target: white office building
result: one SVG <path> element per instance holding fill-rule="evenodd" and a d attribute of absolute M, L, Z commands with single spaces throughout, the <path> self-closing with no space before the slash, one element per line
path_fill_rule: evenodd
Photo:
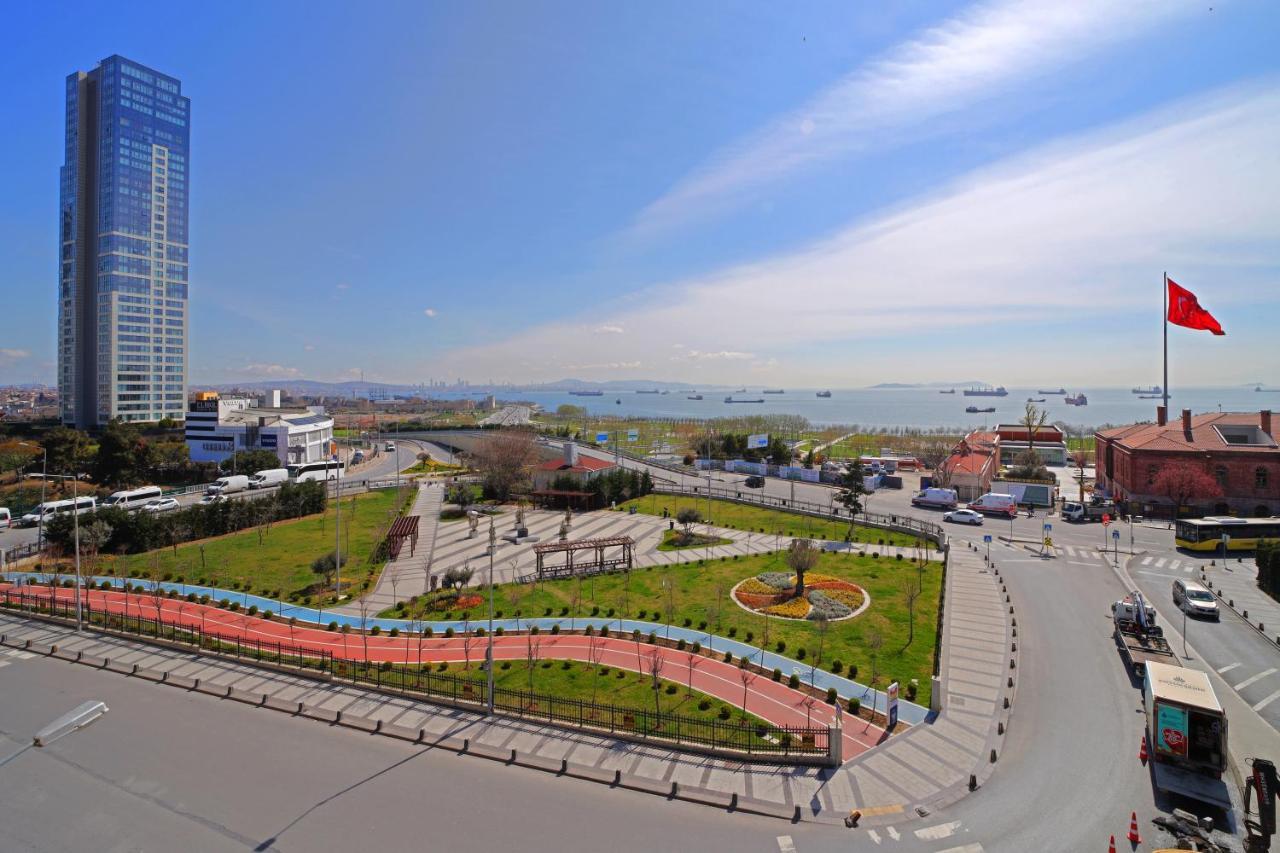
<path fill-rule="evenodd" d="M 186 415 L 185 436 L 191 460 L 221 462 L 227 459 L 235 452 L 245 450 L 266 450 L 276 453 L 282 466 L 325 460 L 333 453 L 333 418 L 324 413 L 323 407 L 291 408 L 259 406 L 257 399 L 237 397 L 191 401 Z"/>

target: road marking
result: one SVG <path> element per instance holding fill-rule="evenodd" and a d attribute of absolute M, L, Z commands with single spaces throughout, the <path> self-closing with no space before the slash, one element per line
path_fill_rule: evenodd
<path fill-rule="evenodd" d="M 790 835 L 786 835 L 776 837 L 780 853 L 795 853 L 796 848 Z"/>
<path fill-rule="evenodd" d="M 977 843 L 974 843 L 946 849 L 937 853 L 983 853 L 983 848 L 981 844 Z"/>
<path fill-rule="evenodd" d="M 1259 711 L 1278 698 L 1280 698 L 1280 690 L 1277 690 L 1268 696 L 1252 706 L 1252 710 Z"/>
<path fill-rule="evenodd" d="M 1217 669 L 1218 674 L 1223 674 L 1238 667 L 1242 665 L 1241 663 L 1237 662 L 1238 663 L 1233 663 Z"/>
<path fill-rule="evenodd" d="M 1142 558 L 1141 565 L 1151 565 L 1153 558 L 1149 556 Z"/>
<path fill-rule="evenodd" d="M 1277 672 L 1277 668 L 1269 668 L 1259 673 L 1254 676 L 1234 685 L 1233 689 L 1238 691 L 1255 683 L 1268 676 Z"/>
<path fill-rule="evenodd" d="M 879 834 L 874 830 L 868 830 L 867 833 L 868 837 L 877 845 L 881 844 L 881 840 Z"/>
<path fill-rule="evenodd" d="M 901 836 L 894 826 L 887 826 L 886 830 L 889 836 L 895 841 L 899 840 Z"/>
<path fill-rule="evenodd" d="M 1139 570 L 1135 573 L 1139 574 L 1156 577 L 1177 579 L 1181 576 L 1165 573 Z"/>
<path fill-rule="evenodd" d="M 940 840 L 948 837 L 954 834 L 960 826 L 960 821 L 953 821 L 946 823 L 921 829 L 915 831 L 916 837 L 922 840 Z"/>
<path fill-rule="evenodd" d="M 1168 562 L 1167 558 L 1158 558 L 1155 563 L 1155 568 L 1160 569 L 1165 567 Z"/>

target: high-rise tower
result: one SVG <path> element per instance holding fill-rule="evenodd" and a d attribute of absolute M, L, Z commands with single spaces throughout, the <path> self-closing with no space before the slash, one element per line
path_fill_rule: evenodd
<path fill-rule="evenodd" d="M 128 421 L 155 421 L 165 417 L 184 419 L 189 337 L 188 274 L 189 100 L 181 95 L 180 81 L 119 56 L 111 56 L 89 72 L 74 72 L 66 80 L 65 162 L 61 170 L 58 377 L 63 423 L 87 429 L 116 418 Z"/>

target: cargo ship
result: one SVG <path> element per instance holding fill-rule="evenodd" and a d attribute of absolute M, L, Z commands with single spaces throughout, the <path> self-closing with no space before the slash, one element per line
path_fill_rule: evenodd
<path fill-rule="evenodd" d="M 764 394 L 783 394 L 786 392 L 782 389 L 765 389 L 761 391 Z"/>
<path fill-rule="evenodd" d="M 1008 392 L 1004 386 L 1001 386 L 993 388 L 989 386 L 977 386 L 963 390 L 963 396 L 982 396 L 991 397 L 989 396 L 1002 397 L 1007 396 Z"/>
<path fill-rule="evenodd" d="M 757 399 L 736 399 L 731 396 L 727 396 L 724 401 L 726 403 L 762 403 L 765 401 L 761 398 Z"/>
<path fill-rule="evenodd" d="M 1039 389 L 1036 393 L 1044 395 L 1059 395 L 1064 396 L 1068 393 L 1063 387 L 1056 390 L 1047 390 Z"/>
<path fill-rule="evenodd" d="M 573 390 L 568 393 L 573 396 L 594 397 L 603 396 L 603 391 L 599 390 Z"/>
<path fill-rule="evenodd" d="M 832 397 L 832 391 L 827 390 L 817 392 L 816 396 L 819 398 L 828 398 Z"/>
<path fill-rule="evenodd" d="M 1131 389 L 1131 394 L 1139 395 L 1158 396 L 1162 394 L 1162 388 L 1158 385 L 1154 385 L 1149 387 L 1136 387 Z"/>
<path fill-rule="evenodd" d="M 1066 404 L 1077 406 L 1085 406 L 1089 403 L 1086 396 L 1084 393 L 1080 393 L 1074 396 L 1067 396 L 1065 399 Z"/>
<path fill-rule="evenodd" d="M 703 395 L 699 394 L 688 395 L 687 399 L 692 400 L 703 400 Z"/>
<path fill-rule="evenodd" d="M 636 390 L 635 393 L 638 394 L 656 394 L 654 395 L 661 393 L 656 388 L 652 390 Z"/>
<path fill-rule="evenodd" d="M 981 408 L 971 405 L 966 408 L 966 413 L 974 414 L 979 413 L 994 413 L 997 409 L 994 407 L 989 407 Z"/>
<path fill-rule="evenodd" d="M 954 388 L 947 390 L 939 390 L 938 393 L 941 394 L 945 394 L 954 395 L 956 392 Z"/>

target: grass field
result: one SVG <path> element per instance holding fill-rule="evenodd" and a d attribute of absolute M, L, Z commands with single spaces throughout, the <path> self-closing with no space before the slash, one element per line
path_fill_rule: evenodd
<path fill-rule="evenodd" d="M 804 536 L 812 538 L 843 541 L 850 532 L 849 523 L 820 519 L 779 510 L 737 504 L 729 501 L 711 500 L 710 505 L 711 523 L 715 526 L 770 535 L 780 533 L 785 536 Z M 697 509 L 703 516 L 703 523 L 707 522 L 708 500 L 689 496 L 664 495 L 656 493 L 618 505 L 621 512 L 634 505 L 640 513 L 661 515 L 665 507 L 674 519 L 681 508 L 691 507 Z M 852 538 L 854 542 L 877 543 L 906 547 L 916 546 L 917 540 L 910 535 L 874 528 L 854 525 Z"/>
<path fill-rule="evenodd" d="M 701 561 L 584 579 L 545 582 L 534 585 L 504 584 L 495 589 L 495 614 L 533 616 L 626 617 L 666 624 L 667 596 L 663 581 L 670 581 L 670 623 L 731 637 L 810 663 L 819 650 L 819 626 L 814 622 L 767 618 L 739 607 L 729 595 L 730 589 L 740 581 L 765 571 L 789 571 L 782 554 L 767 554 L 733 559 Z M 937 619 L 942 577 L 941 564 L 933 561 L 918 569 L 911 561 L 824 552 L 813 571 L 857 583 L 871 596 L 871 607 L 858 617 L 829 623 L 818 666 L 867 682 L 875 671 L 879 688 L 896 679 L 904 685 L 912 678 L 920 680 L 918 701 L 927 704 L 937 637 Z M 408 618 L 413 612 L 425 612 L 428 619 L 461 618 L 461 613 L 424 610 L 425 601 L 384 612 L 383 616 Z M 911 632 L 906 581 L 919 579 L 922 590 L 914 605 L 914 637 Z M 574 612 L 575 595 L 580 600 Z"/>
<path fill-rule="evenodd" d="M 189 582 L 206 582 L 226 588 L 238 588 L 275 597 L 321 596 L 320 591 L 311 589 L 320 580 L 310 569 L 313 559 L 334 550 L 335 544 L 334 507 L 331 500 L 325 513 L 274 524 L 260 536 L 257 528 L 180 545 L 176 549 L 164 548 L 142 554 L 102 558 L 101 571 L 141 578 L 156 574 L 182 576 Z M 342 550 L 348 561 L 343 571 L 344 590 L 354 596 L 367 587 L 371 565 L 368 560 L 399 505 L 397 490 L 383 490 L 341 499 Z M 334 597 L 332 590 L 322 592 L 325 603 Z M 356 583 L 355 589 L 345 589 L 348 581 Z"/>

